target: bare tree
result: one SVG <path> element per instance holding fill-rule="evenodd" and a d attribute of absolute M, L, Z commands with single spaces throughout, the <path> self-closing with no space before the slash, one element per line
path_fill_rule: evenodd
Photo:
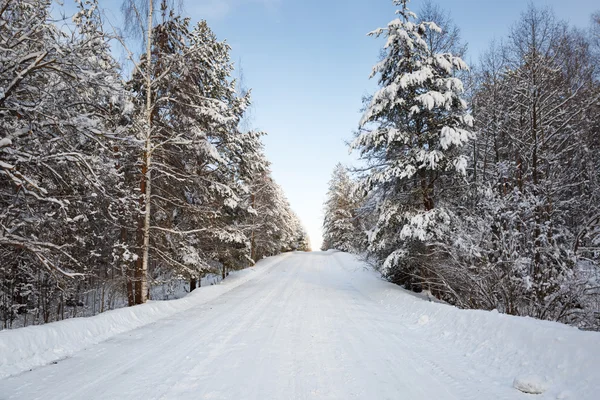
<path fill-rule="evenodd" d="M 421 21 L 432 21 L 441 28 L 441 32 L 433 31 L 428 33 L 425 39 L 431 52 L 434 53 L 451 53 L 459 57 L 465 57 L 468 45 L 462 41 L 459 27 L 454 22 L 449 11 L 445 10 L 431 0 L 426 0 L 423 4 L 418 14 Z"/>

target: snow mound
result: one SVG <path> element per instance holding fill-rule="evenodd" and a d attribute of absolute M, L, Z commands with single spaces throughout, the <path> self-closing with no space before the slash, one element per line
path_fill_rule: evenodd
<path fill-rule="evenodd" d="M 132 330 L 208 302 L 229 291 L 263 274 L 293 253 L 286 253 L 281 255 L 261 260 L 252 268 L 231 272 L 228 277 L 219 284 L 198 288 L 183 298 L 169 301 L 152 301 L 142 305 L 113 310 L 91 317 L 70 319 L 43 325 L 0 331 L 0 378 L 12 375 L 66 358 L 89 346 L 106 340 L 118 334 Z"/>
<path fill-rule="evenodd" d="M 541 394 L 545 392 L 548 388 L 548 383 L 542 378 L 538 376 L 534 375 L 529 375 L 515 378 L 513 383 L 513 387 L 522 392 L 530 394 Z"/>

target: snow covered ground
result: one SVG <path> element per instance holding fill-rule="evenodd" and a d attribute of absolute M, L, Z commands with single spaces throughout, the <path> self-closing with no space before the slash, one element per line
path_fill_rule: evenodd
<path fill-rule="evenodd" d="M 71 319 L 39 326 L 32 326 L 14 330 L 0 331 L 0 378 L 11 375 L 63 359 L 90 345 L 95 344 L 121 333 L 129 331 L 210 301 L 242 284 L 263 274 L 291 254 L 287 253 L 279 256 L 263 260 L 257 263 L 255 267 L 231 272 L 226 280 L 217 285 L 205 286 L 182 299 L 167 301 L 151 301 L 143 305 L 113 310 L 92 317 Z"/>
<path fill-rule="evenodd" d="M 383 280 L 350 255 L 337 252 L 292 253 L 263 261 L 257 269 L 229 278 L 221 285 L 202 288 L 183 299 L 118 310 L 95 317 L 70 320 L 42 326 L 0 332 L 0 372 L 6 376 L 0 381 L 0 399 L 333 399 L 557 399 L 598 400 L 600 391 L 600 333 L 580 331 L 560 324 L 481 311 L 466 311 L 421 299 Z M 21 371 L 54 360 L 60 361 L 28 371 Z"/>

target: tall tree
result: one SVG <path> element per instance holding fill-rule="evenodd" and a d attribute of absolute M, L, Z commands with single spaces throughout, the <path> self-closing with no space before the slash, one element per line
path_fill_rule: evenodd
<path fill-rule="evenodd" d="M 1 209 L 0 216 L 3 271 L 9 282 L 26 285 L 28 295 L 18 296 L 44 315 L 42 320 L 49 321 L 50 305 L 57 295 L 63 298 L 71 284 L 64 279 L 94 275 L 97 271 L 93 266 L 102 263 L 103 256 L 111 254 L 113 244 L 118 240 L 117 216 L 110 212 L 117 196 L 127 203 L 127 194 L 121 190 L 119 172 L 113 168 L 105 168 L 114 162 L 114 147 L 129 140 L 119 129 L 119 120 L 128 106 L 116 65 L 110 54 L 108 39 L 103 33 L 96 2 L 79 2 L 79 11 L 74 17 L 74 32 L 59 29 L 51 21 L 49 0 L 5 1 L 0 8 L 0 40 L 3 63 L 0 67 L 0 115 L 0 197 Z M 121 211 L 128 209 L 126 203 Z M 44 297 L 33 298 L 43 293 Z"/>
<path fill-rule="evenodd" d="M 240 224 L 248 212 L 248 205 L 244 200 L 249 179 L 260 166 L 254 156 L 260 149 L 259 132 L 240 132 L 239 123 L 250 101 L 249 93 L 240 98 L 236 93 L 235 83 L 231 78 L 233 68 L 229 56 L 229 46 L 224 42 L 219 42 L 204 20 L 189 30 L 189 20 L 178 16 L 162 2 L 162 22 L 153 27 L 151 54 L 151 86 L 147 82 L 147 63 L 142 61 L 131 81 L 131 86 L 137 94 L 139 111 L 144 110 L 148 102 L 147 87 L 151 87 L 152 114 L 151 155 L 154 165 L 150 168 L 153 184 L 148 198 L 151 205 L 148 226 L 145 213 L 141 233 L 148 232 L 148 253 L 160 263 L 173 266 L 194 280 L 216 262 L 221 264 L 224 277 L 228 268 L 239 268 L 250 262 L 248 255 L 248 241 Z M 148 272 L 140 260 L 137 270 L 145 276 Z"/>
<path fill-rule="evenodd" d="M 129 295 L 135 305 L 146 302 L 148 290 L 148 264 L 150 240 L 150 230 L 152 183 L 153 127 L 153 120 L 155 101 L 152 96 L 152 87 L 155 76 L 152 52 L 155 16 L 157 12 L 155 0 L 125 0 L 122 6 L 126 21 L 126 28 L 141 37 L 146 49 L 140 64 L 134 66 L 135 73 L 142 74 L 145 88 L 145 99 L 142 113 L 135 119 L 137 135 L 144 144 L 140 164 L 141 168 L 140 181 L 140 203 L 141 211 L 138 224 L 137 241 L 139 251 L 134 272 L 135 278 L 135 285 L 134 292 Z M 167 3 L 162 1 L 163 13 L 166 12 Z"/>
<path fill-rule="evenodd" d="M 376 30 L 370 35 L 386 37 L 385 58 L 374 67 L 372 76 L 379 75 L 380 90 L 374 95 L 360 122 L 360 131 L 352 145 L 370 165 L 370 171 L 361 183 L 367 192 L 376 192 L 378 221 L 370 236 L 370 252 L 376 254 L 386 275 L 396 282 L 408 284 L 419 290 L 424 281 L 433 274 L 432 265 L 424 261 L 432 251 L 427 245 L 443 240 L 453 217 L 452 212 L 444 206 L 443 199 L 454 177 L 466 174 L 467 158 L 458 151 L 473 137 L 468 128 L 473 124 L 466 103 L 461 97 L 463 86 L 455 74 L 468 68 L 463 61 L 450 53 L 438 53 L 431 50 L 426 40 L 430 32 L 440 33 L 441 29 L 433 22 L 418 22 L 415 14 L 409 10 L 407 0 L 398 0 L 393 3 L 401 7 L 398 13 L 400 17 L 390 22 L 387 27 Z"/>
<path fill-rule="evenodd" d="M 360 205 L 356 199 L 355 186 L 350 177 L 346 168 L 342 165 L 339 162 L 334 169 L 330 182 L 325 204 L 323 228 L 323 243 L 322 250 L 335 249 L 348 252 L 356 252 L 357 235 L 362 235 L 358 226 L 357 211 Z"/>

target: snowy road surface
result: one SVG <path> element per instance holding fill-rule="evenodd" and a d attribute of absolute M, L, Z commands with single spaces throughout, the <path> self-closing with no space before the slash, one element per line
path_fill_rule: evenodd
<path fill-rule="evenodd" d="M 463 311 L 444 305 L 427 302 L 383 281 L 348 254 L 314 252 L 289 256 L 263 274 L 207 303 L 91 346 L 62 361 L 0 380 L 0 399 L 374 399 L 440 400 L 447 399 L 598 399 L 600 387 L 600 335 L 552 323 L 479 311 Z M 540 384 L 545 392 L 537 396 L 524 394 L 512 387 L 515 378 Z"/>

